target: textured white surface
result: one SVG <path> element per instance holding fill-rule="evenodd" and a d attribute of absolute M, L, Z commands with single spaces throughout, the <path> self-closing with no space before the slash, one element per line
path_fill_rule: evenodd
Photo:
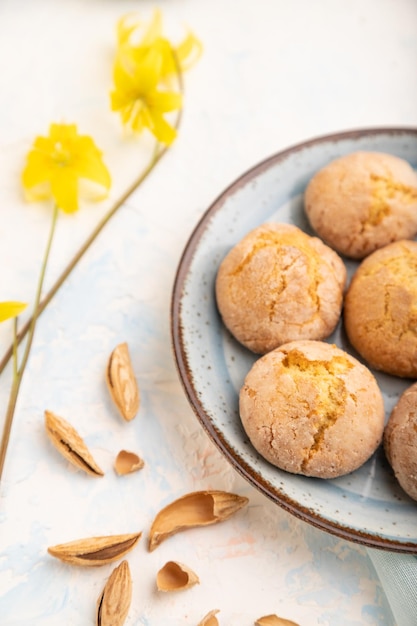
<path fill-rule="evenodd" d="M 81 571 L 53 560 L 46 552 L 46 546 L 85 536 L 143 530 L 144 538 L 129 556 L 134 588 L 128 625 L 196 625 L 206 612 L 218 607 L 220 624 L 231 626 L 251 625 L 258 616 L 275 612 L 307 626 L 394 625 L 385 596 L 365 550 L 311 528 L 270 503 L 234 473 L 203 433 L 185 399 L 174 367 L 169 334 L 170 293 L 180 253 L 196 221 L 224 187 L 259 160 L 293 143 L 328 132 L 360 127 L 417 125 L 417 6 L 414 0 L 326 0 L 285 2 L 281 0 L 160 0 L 171 37 L 181 36 L 183 24 L 189 24 L 206 45 L 202 61 L 187 75 L 184 118 L 178 142 L 139 191 L 127 203 L 101 235 L 40 320 L 17 409 L 0 496 L 0 624 L 9 626 L 94 624 L 95 601 L 113 566 Z M 74 121 L 102 147 L 115 182 L 108 203 L 84 207 L 76 216 L 60 218 L 47 281 L 49 285 L 108 206 L 136 176 L 150 143 L 126 141 L 108 104 L 116 18 L 135 9 L 148 16 L 154 2 L 102 1 L 3 0 L 0 6 L 0 227 L 1 299 L 32 300 L 50 215 L 48 206 L 24 204 L 18 179 L 26 151 L 35 135 L 45 133 L 50 121 Z M 225 524 L 176 535 L 150 554 L 146 550 L 146 535 L 155 513 L 165 504 L 188 491 L 206 488 L 230 489 L 250 497 L 250 506 Z M 142 394 L 142 405 L 136 421 L 123 424 L 109 402 L 103 373 L 108 354 L 119 341 L 128 341 Z M 96 480 L 71 469 L 47 442 L 43 429 L 43 412 L 47 407 L 76 425 L 107 475 Z M 155 591 L 155 575 L 160 566 L 169 559 L 183 561 L 197 572 L 202 583 L 181 594 L 161 595 Z M 122 447 L 139 452 L 147 464 L 140 473 L 121 478 L 112 471 L 113 458 Z M 0 380 L 0 405 L 6 405 L 9 371 Z M 9 343 L 10 324 L 0 326 L 2 353 Z"/>

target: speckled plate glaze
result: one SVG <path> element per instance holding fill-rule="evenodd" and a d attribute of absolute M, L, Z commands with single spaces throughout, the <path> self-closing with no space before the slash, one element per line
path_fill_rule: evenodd
<path fill-rule="evenodd" d="M 358 150 L 387 152 L 405 159 L 417 168 L 417 129 L 395 129 L 374 129 L 345 132 L 313 139 L 280 152 L 251 169 L 226 189 L 205 213 L 189 239 L 179 264 L 173 291 L 171 317 L 174 352 L 181 380 L 190 403 L 201 423 L 213 441 L 237 471 L 263 493 L 289 512 L 313 525 L 343 538 L 368 546 L 399 552 L 417 554 L 417 503 L 408 498 L 398 485 L 381 449 L 360 469 L 346 476 L 331 480 L 314 479 L 286 473 L 269 464 L 255 451 L 242 428 L 238 412 L 238 393 L 246 374 L 257 357 L 238 344 L 223 327 L 215 304 L 214 284 L 218 266 L 225 255 L 249 230 L 268 220 L 292 223 L 311 233 L 303 211 L 303 191 L 314 173 L 334 158 Z M 383 392 L 387 417 L 399 396 L 411 382 L 376 373 L 378 382 Z M 357 356 L 350 347 L 340 326 L 328 340 Z M 356 266 L 355 262 L 347 262 L 350 277 Z"/>

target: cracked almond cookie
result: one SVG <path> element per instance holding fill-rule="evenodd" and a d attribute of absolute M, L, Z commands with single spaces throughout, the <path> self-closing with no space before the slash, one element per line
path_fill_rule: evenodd
<path fill-rule="evenodd" d="M 340 257 L 319 239 L 308 235 L 295 226 L 289 224 L 267 223 L 253 230 L 231 249 L 220 265 L 216 280 L 216 298 L 219 311 L 225 325 L 236 339 L 253 352 L 263 354 L 291 340 L 306 339 L 320 340 L 330 336 L 339 321 L 346 278 L 346 269 Z"/>
<path fill-rule="evenodd" d="M 352 345 L 371 367 L 389 374 L 401 377 L 417 378 L 417 242 L 405 240 L 393 243 L 373 253 L 362 262 L 354 274 L 345 298 L 344 313 L 344 324 L 349 339 Z"/>
<path fill-rule="evenodd" d="M 240 392 L 239 407 L 242 424 L 252 444 L 265 459 L 279 468 L 292 473 L 321 478 L 334 478 L 354 471 L 369 459 L 381 442 L 384 428 L 384 405 L 382 395 L 375 379 L 369 369 L 349 354 L 334 345 L 323 342 L 306 340 L 290 342 L 265 355 L 256 361 L 247 375 Z"/>
<path fill-rule="evenodd" d="M 412 499 L 417 500 L 417 383 L 415 383 L 404 391 L 392 412 L 385 428 L 384 437 L 384 447 L 385 453 L 390 464 L 399 483 L 403 489 Z"/>
<path fill-rule="evenodd" d="M 307 186 L 304 200 L 305 212 L 314 231 L 333 248 L 343 255 L 356 259 L 361 259 L 376 250 L 394 241 L 413 238 L 417 232 L 417 175 L 407 161 L 389 154 L 374 152 L 355 152 L 334 160 L 315 174 Z"/>

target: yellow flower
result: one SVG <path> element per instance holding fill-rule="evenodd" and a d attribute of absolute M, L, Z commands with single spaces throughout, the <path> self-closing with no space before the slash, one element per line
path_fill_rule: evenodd
<path fill-rule="evenodd" d="M 163 63 L 163 56 L 158 47 L 150 46 L 143 53 L 142 58 L 129 70 L 117 59 L 114 70 L 114 90 L 111 94 L 111 110 L 120 112 L 123 124 L 129 126 L 136 132 L 140 133 L 144 128 L 148 128 L 161 143 L 171 144 L 177 134 L 175 128 L 168 123 L 164 117 L 164 113 L 180 109 L 182 105 L 182 99 L 181 94 L 170 91 L 163 91 L 158 89 Z"/>
<path fill-rule="evenodd" d="M 0 302 L 0 322 L 16 317 L 27 307 L 26 303 L 11 301 L 5 302 Z"/>
<path fill-rule="evenodd" d="M 119 20 L 117 27 L 117 33 L 120 62 L 130 69 L 134 63 L 139 63 L 150 46 L 157 48 L 162 55 L 161 79 L 165 80 L 177 74 L 177 62 L 182 72 L 186 71 L 198 60 L 202 53 L 202 44 L 190 31 L 180 44 L 176 46 L 172 45 L 163 35 L 162 13 L 156 8 L 152 20 L 146 29 L 140 22 L 131 22 L 131 14 L 126 15 Z M 132 43 L 133 36 L 143 30 L 143 36 L 138 45 Z"/>
<path fill-rule="evenodd" d="M 52 197 L 57 207 L 67 213 L 72 213 L 78 210 L 79 183 L 83 181 L 89 181 L 99 186 L 105 190 L 105 196 L 110 187 L 111 181 L 109 172 L 102 160 L 102 154 L 91 137 L 84 135 L 78 135 L 76 124 L 51 124 L 48 137 L 37 137 L 27 157 L 27 162 L 22 175 L 22 182 L 29 200 L 39 200 Z M 95 194 L 95 199 L 103 199 L 103 193 Z"/>

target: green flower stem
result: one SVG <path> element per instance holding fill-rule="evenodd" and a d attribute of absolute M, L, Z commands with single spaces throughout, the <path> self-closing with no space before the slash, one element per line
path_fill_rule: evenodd
<path fill-rule="evenodd" d="M 17 346 L 16 323 L 14 326 L 14 333 L 13 352 L 14 366 L 13 379 L 4 424 L 0 448 L 0 480 L 1 480 L 14 414 L 19 391 L 23 376 L 27 363 L 33 340 L 36 324 L 39 314 L 39 308 L 46 269 L 53 239 L 58 215 L 58 207 L 54 206 L 51 227 L 41 267 L 32 315 L 29 327 L 27 340 L 21 363 L 19 367 L 17 365 Z"/>
<path fill-rule="evenodd" d="M 140 185 L 147 177 L 168 149 L 166 146 L 161 151 L 157 142 L 152 156 L 148 164 L 141 174 L 111 208 L 105 215 L 92 232 L 57 279 L 45 296 L 40 301 L 40 290 L 38 289 L 39 300 L 35 304 L 34 311 L 30 319 L 26 322 L 15 336 L 12 346 L 6 352 L 0 363 L 0 375 L 12 357 L 15 353 L 17 363 L 17 347 L 27 334 L 28 339 L 20 368 L 16 371 L 12 383 L 0 447 L 0 483 L 2 475 L 10 434 L 16 404 L 22 378 L 31 347 L 36 321 L 65 281 L 80 260 L 112 217 L 128 198 Z M 175 124 L 179 126 L 180 113 Z"/>
<path fill-rule="evenodd" d="M 167 147 L 157 153 L 158 143 L 151 159 L 151 160 L 139 177 L 116 202 L 97 225 L 66 267 L 53 285 L 40 302 L 38 310 L 38 316 L 42 313 L 80 260 L 112 217 L 128 198 L 140 185 L 144 181 L 167 150 Z M 13 346 L 9 347 L 0 362 L 0 376 L 13 355 Z M 22 327 L 17 336 L 17 345 L 21 342 L 28 332 L 32 321 L 31 317 Z"/>
<path fill-rule="evenodd" d="M 151 159 L 146 167 L 140 175 L 117 201 L 98 224 L 51 288 L 44 297 L 39 304 L 37 315 L 39 316 L 44 310 L 82 257 L 112 217 L 130 196 L 141 184 L 148 176 L 159 161 L 169 150 L 169 146 L 165 146 L 162 150 L 159 150 L 159 143 L 157 142 Z M 12 357 L 15 342 L 18 346 L 28 332 L 33 319 L 31 317 L 22 327 L 17 336 L 12 346 L 10 346 L 0 361 L 0 376 Z M 176 75 L 180 92 L 184 95 L 184 85 L 182 71 L 175 51 L 172 48 L 171 51 L 176 68 Z M 182 109 L 179 110 L 173 127 L 178 131 L 181 123 L 182 113 Z"/>
<path fill-rule="evenodd" d="M 160 144 L 157 142 L 151 158 L 148 164 L 138 177 L 109 210 L 97 225 L 49 290 L 41 300 L 41 293 L 46 262 L 42 274 L 42 281 L 38 286 L 37 298 L 32 316 L 17 333 L 17 322 L 14 328 L 14 337 L 13 342 L 0 361 L 0 376 L 13 356 L 14 364 L 14 371 L 12 383 L 0 447 L 0 483 L 2 475 L 17 399 L 25 367 L 28 359 L 37 320 L 53 298 L 72 271 L 110 220 L 118 210 L 141 184 L 145 181 L 156 165 L 167 152 L 169 147 L 160 148 Z M 27 334 L 28 338 L 21 366 L 17 370 L 17 348 Z M 184 88 L 181 69 L 174 51 L 172 50 L 174 61 L 176 65 L 178 83 L 180 91 L 184 93 Z M 181 122 L 182 110 L 179 109 L 174 126 L 177 131 Z"/>
<path fill-rule="evenodd" d="M 18 350 L 17 333 L 18 335 L 17 329 L 18 319 L 16 316 L 13 320 L 13 343 L 12 347 L 13 351 L 13 379 L 14 381 L 17 377 L 18 373 Z"/>

